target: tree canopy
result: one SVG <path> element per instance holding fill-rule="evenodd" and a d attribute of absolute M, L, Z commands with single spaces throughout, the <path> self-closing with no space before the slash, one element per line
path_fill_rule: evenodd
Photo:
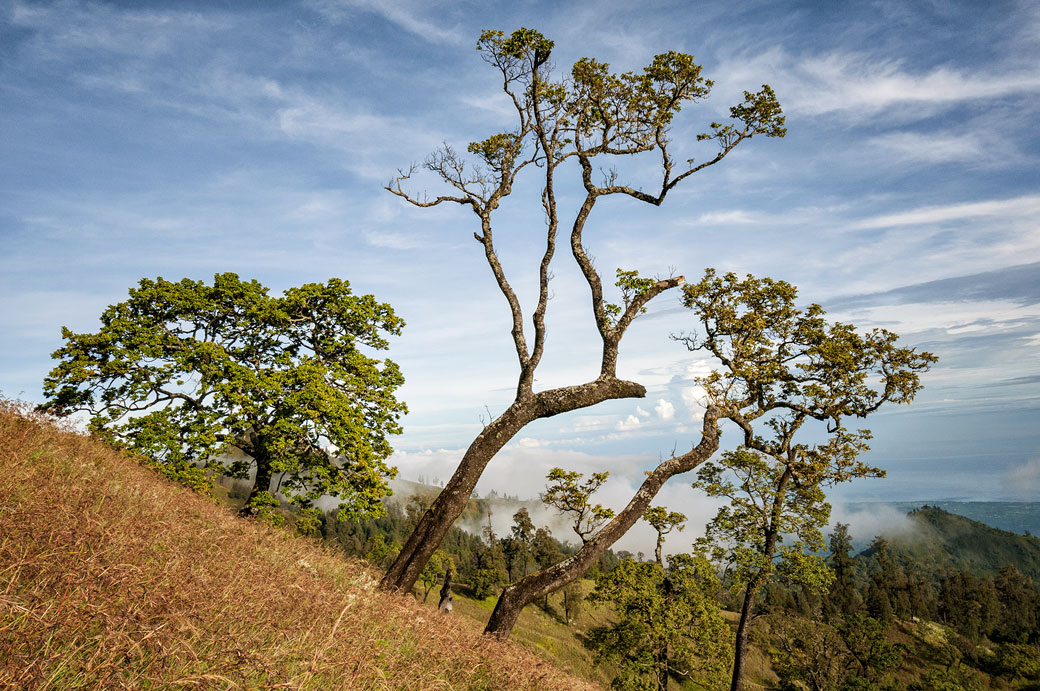
<path fill-rule="evenodd" d="M 827 321 L 820 305 L 796 306 L 797 289 L 785 282 L 728 273 L 720 277 L 710 268 L 700 282 L 684 286 L 684 304 L 696 313 L 703 331 L 677 337 L 692 350 L 706 350 L 723 365 L 701 381 L 710 405 L 738 428 L 743 437 L 741 447 L 724 453 L 719 461 L 704 465 L 693 487 L 730 500 L 709 526 L 708 539 L 722 539 L 745 592 L 738 627 L 732 691 L 743 688 L 743 666 L 748 628 L 758 590 L 777 571 L 813 588 L 825 585 L 830 573 L 816 554 L 824 548 L 822 531 L 830 515 L 823 488 L 858 477 L 883 476 L 885 471 L 865 463 L 859 455 L 869 448 L 870 429 L 847 429 L 847 418 L 865 418 L 887 403 L 909 403 L 921 388 L 920 375 L 937 359 L 933 354 L 898 345 L 898 335 L 881 328 L 861 333 L 853 325 Z"/>
<path fill-rule="evenodd" d="M 597 579 L 595 589 L 588 599 L 609 604 L 614 611 L 614 622 L 592 628 L 586 644 L 596 652 L 597 661 L 613 663 L 619 671 L 611 686 L 620 689 L 667 691 L 670 679 L 696 679 L 700 688 L 718 688 L 731 657 L 728 626 L 723 618 L 716 598 L 720 584 L 712 566 L 703 555 L 678 554 L 671 557 L 667 569 L 657 561 L 640 562 L 630 559 L 624 559 L 614 571 Z"/>
<path fill-rule="evenodd" d="M 378 360 L 364 351 L 387 349 L 387 335 L 398 335 L 404 323 L 389 306 L 368 295 L 354 296 L 347 281 L 337 279 L 291 288 L 275 298 L 257 281 L 244 281 L 231 272 L 215 275 L 212 285 L 192 280 L 142 279 L 126 300 L 103 311 L 99 332 L 79 334 L 63 328 L 64 345 L 52 355 L 60 362 L 45 379 L 44 390 L 49 399 L 42 407 L 62 416 L 81 410 L 91 414 L 90 430 L 112 443 L 144 456 L 169 475 L 205 480 L 202 468 L 244 479 L 256 468 L 248 506 L 265 499 L 260 494 L 277 490 L 303 506 L 326 494 L 340 498 L 343 515 L 365 516 L 382 513 L 381 498 L 390 493 L 385 481 L 397 471 L 385 463 L 392 450 L 388 437 L 401 431 L 398 420 L 407 408 L 394 397 L 403 380 L 399 367 L 389 359 Z"/>

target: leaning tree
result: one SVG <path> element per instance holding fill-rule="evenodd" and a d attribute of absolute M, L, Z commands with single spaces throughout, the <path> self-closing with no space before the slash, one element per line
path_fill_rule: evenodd
<path fill-rule="evenodd" d="M 282 297 L 271 297 L 263 285 L 225 273 L 216 275 L 212 285 L 186 279 L 176 282 L 142 279 L 126 301 L 105 309 L 98 333 L 77 334 L 63 328 L 64 345 L 52 355 L 61 361 L 45 379 L 44 390 L 49 400 L 40 407 L 62 416 L 81 410 L 91 414 L 90 430 L 112 443 L 142 455 L 168 476 L 206 482 L 210 470 L 245 479 L 256 469 L 244 514 L 272 500 L 276 490 L 303 507 L 324 494 L 339 497 L 342 516 L 359 518 L 383 513 L 381 498 L 391 493 L 386 482 L 397 471 L 385 463 L 392 450 L 387 436 L 400 433 L 399 418 L 407 409 L 393 394 L 404 380 L 395 362 L 374 358 L 364 351 L 386 349 L 386 335 L 399 333 L 403 323 L 388 306 L 369 295 L 353 295 L 347 282 L 339 279 L 288 289 Z"/>
<path fill-rule="evenodd" d="M 717 143 L 715 155 L 699 163 L 675 160 L 671 138 L 672 120 L 684 105 L 703 99 L 713 86 L 690 55 L 674 51 L 658 55 L 640 72 L 615 73 L 604 63 L 588 58 L 579 59 L 566 77 L 555 76 L 549 59 L 554 44 L 535 30 L 519 29 L 508 36 L 500 31 L 484 31 L 477 44 L 481 57 L 500 74 L 503 90 L 516 113 L 512 127 L 468 145 L 468 157 L 447 145 L 429 156 L 423 166 L 449 190 L 433 197 L 407 191 L 406 184 L 419 167 L 401 171 L 386 189 L 420 208 L 454 203 L 471 209 L 480 227 L 474 234 L 510 311 L 512 340 L 519 366 L 515 397 L 503 413 L 489 422 L 466 450 L 453 476 L 416 527 L 381 583 L 385 589 L 408 591 L 456 518 L 461 514 L 484 469 L 499 450 L 530 422 L 611 400 L 646 396 L 641 384 L 616 377 L 619 343 L 633 321 L 654 297 L 685 282 L 680 275 L 657 280 L 640 278 L 635 271 L 618 271 L 621 304 L 610 303 L 600 275 L 586 249 L 585 228 L 599 200 L 618 195 L 658 207 L 670 191 L 692 175 L 719 162 L 738 145 L 756 135 L 783 137 L 785 121 L 773 90 L 766 85 L 730 109 L 731 123 L 713 122 L 696 139 Z M 568 236 L 570 252 L 588 285 L 592 315 L 601 343 L 600 374 L 591 381 L 535 392 L 535 373 L 543 357 L 547 337 L 546 316 L 550 295 L 550 279 L 561 223 Z M 516 290 L 506 275 L 495 247 L 495 215 L 524 170 L 538 175 L 541 206 L 545 216 L 544 245 L 537 273 L 537 299 L 528 325 Z M 658 156 L 659 176 L 652 183 L 626 184 L 610 166 L 639 155 Z M 558 206 L 557 189 L 564 175 L 580 180 L 583 195 L 577 209 L 568 211 Z M 596 169 L 610 169 L 600 180 Z"/>
<path fill-rule="evenodd" d="M 645 514 L 661 487 L 672 477 L 698 468 L 719 448 L 720 422 L 730 420 L 742 435 L 742 444 L 783 464 L 781 494 L 787 486 L 819 489 L 829 483 L 881 472 L 862 463 L 857 455 L 868 447 L 869 430 L 847 430 L 846 419 L 866 417 L 886 403 L 909 403 L 921 386 L 919 375 L 937 359 L 933 355 L 897 345 L 897 335 L 879 328 L 862 334 L 849 324 L 828 323 L 820 306 L 796 307 L 796 289 L 786 282 L 727 274 L 722 278 L 709 269 L 702 281 L 684 287 L 683 302 L 693 313 L 698 328 L 677 338 L 692 350 L 706 350 L 718 365 L 701 381 L 707 400 L 699 443 L 686 453 L 666 459 L 650 471 L 626 506 L 616 514 L 590 502 L 598 483 L 578 483 L 579 478 L 556 472 L 553 479 L 563 490 L 546 494 L 567 499 L 553 504 L 574 516 L 595 516 L 594 529 L 576 530 L 583 543 L 575 555 L 530 575 L 504 589 L 485 631 L 502 638 L 507 637 L 525 605 L 579 577 Z M 799 441 L 811 429 L 818 435 L 819 443 Z M 738 646 L 735 670 L 743 663 Z M 812 499 L 822 501 L 822 494 L 811 493 Z"/>

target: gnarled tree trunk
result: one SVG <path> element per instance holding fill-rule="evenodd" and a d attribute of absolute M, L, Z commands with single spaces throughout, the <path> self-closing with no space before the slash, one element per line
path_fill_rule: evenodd
<path fill-rule="evenodd" d="M 583 385 L 560 388 L 520 397 L 500 416 L 491 422 L 471 444 L 452 477 L 426 513 L 421 518 L 397 558 L 381 581 L 381 588 L 392 591 L 409 592 L 434 551 L 438 548 L 447 532 L 464 510 L 478 481 L 487 465 L 497 452 L 526 425 L 536 419 L 553 416 L 565 412 L 591 406 L 610 399 L 644 397 L 646 388 L 636 383 L 603 376 Z"/>

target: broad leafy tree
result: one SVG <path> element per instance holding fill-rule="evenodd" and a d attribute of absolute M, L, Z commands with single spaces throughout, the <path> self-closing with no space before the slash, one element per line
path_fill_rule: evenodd
<path fill-rule="evenodd" d="M 818 484 L 803 485 L 791 481 L 794 474 L 783 465 L 772 463 L 764 455 L 743 448 L 725 452 L 720 460 L 703 466 L 694 485 L 710 496 L 726 498 L 728 502 L 707 527 L 704 543 L 713 546 L 716 558 L 727 562 L 733 567 L 729 575 L 733 583 L 741 586 L 744 592 L 737 634 L 736 656 L 739 660 L 746 652 L 747 630 L 758 594 L 771 579 L 781 578 L 786 582 L 818 589 L 827 586 L 832 575 L 823 559 L 814 553 L 824 548 L 821 528 L 827 524 L 830 509 Z"/>
<path fill-rule="evenodd" d="M 671 190 L 697 172 L 719 162 L 741 143 L 755 136 L 782 137 L 785 133 L 783 115 L 773 91 L 766 85 L 731 108 L 728 122 L 711 122 L 697 138 L 706 142 L 706 160 L 694 163 L 688 150 L 678 159 L 671 137 L 672 120 L 681 109 L 707 96 L 712 86 L 692 56 L 674 51 L 657 55 L 641 71 L 616 73 L 607 64 L 588 58 L 577 61 L 566 77 L 554 73 L 550 59 L 554 43 L 535 30 L 520 29 L 508 35 L 500 31 L 484 31 L 476 44 L 481 56 L 497 72 L 514 114 L 511 125 L 467 146 L 465 154 L 447 145 L 429 156 L 422 167 L 445 191 L 429 195 L 409 190 L 418 166 L 400 172 L 386 189 L 418 207 L 458 204 L 472 211 L 477 225 L 476 238 L 509 311 L 511 337 L 519 367 L 515 398 L 470 444 L 451 479 L 406 543 L 397 561 L 383 577 L 383 588 L 409 591 L 427 560 L 461 512 L 485 468 L 499 450 L 530 422 L 615 399 L 646 396 L 644 385 L 618 378 L 616 372 L 619 345 L 626 331 L 652 298 L 683 283 L 681 275 L 658 280 L 641 278 L 633 271 L 618 271 L 618 298 L 614 303 L 587 249 L 586 228 L 600 199 L 617 196 L 658 207 Z M 535 376 L 547 343 L 546 315 L 550 300 L 550 282 L 561 227 L 568 249 L 588 285 L 591 317 L 601 342 L 600 372 L 594 380 L 536 392 Z M 536 299 L 528 320 L 522 303 L 499 258 L 495 240 L 496 216 L 522 174 L 537 178 L 541 193 L 531 203 L 544 211 L 545 225 L 539 227 L 544 248 L 537 269 Z M 653 178 L 628 182 L 609 171 L 625 159 L 650 156 L 658 170 Z M 576 208 L 561 208 L 557 194 L 558 184 L 576 184 L 581 192 Z"/>
<path fill-rule="evenodd" d="M 699 315 L 704 331 L 679 337 L 691 350 L 705 350 L 723 364 L 702 381 L 710 404 L 742 433 L 742 445 L 700 471 L 696 485 L 711 495 L 730 498 L 709 528 L 709 536 L 728 541 L 736 577 L 744 586 L 744 598 L 738 627 L 732 684 L 733 691 L 742 689 L 748 625 L 760 587 L 776 573 L 785 573 L 798 582 L 821 586 L 829 574 L 820 560 L 803 550 L 818 551 L 824 546 L 821 530 L 830 515 L 823 488 L 859 477 L 884 475 L 884 471 L 866 464 L 859 458 L 871 436 L 869 429 L 847 429 L 847 420 L 866 417 L 888 403 L 909 403 L 921 387 L 919 375 L 937 359 L 932 354 L 897 345 L 897 335 L 881 328 L 862 333 L 849 324 L 828 322 L 820 305 L 796 308 L 796 288 L 785 282 L 732 275 L 718 276 L 710 269 L 701 282 L 684 287 L 684 303 Z"/>
<path fill-rule="evenodd" d="M 871 691 L 885 689 L 902 688 L 893 683 L 891 672 L 901 664 L 904 656 L 904 646 L 887 641 L 885 622 L 860 614 L 851 614 L 831 625 L 785 614 L 772 615 L 770 623 L 776 646 L 770 652 L 774 667 L 779 679 L 779 688 L 785 691 L 804 689 L 812 691 Z"/>
<path fill-rule="evenodd" d="M 394 394 L 404 380 L 395 362 L 370 355 L 389 346 L 385 336 L 399 334 L 403 324 L 390 307 L 369 295 L 353 295 L 347 282 L 336 279 L 289 289 L 280 297 L 271 296 L 263 285 L 226 273 L 216 275 L 212 284 L 186 279 L 177 282 L 143 279 L 126 300 L 103 311 L 99 332 L 79 334 L 63 329 L 64 345 L 52 355 L 60 362 L 45 380 L 46 409 L 61 416 L 82 410 L 91 414 L 90 430 L 111 443 L 145 456 L 167 475 L 206 479 L 200 467 L 240 478 L 255 477 L 245 510 L 270 503 L 275 490 L 305 506 L 324 494 L 340 498 L 342 515 L 355 518 L 382 514 L 381 498 L 390 493 L 386 481 L 396 470 L 385 463 L 392 450 L 387 437 L 400 432 L 399 419 L 406 409 Z"/>

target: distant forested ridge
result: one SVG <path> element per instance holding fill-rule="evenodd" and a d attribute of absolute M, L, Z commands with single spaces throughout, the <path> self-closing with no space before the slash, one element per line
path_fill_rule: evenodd
<path fill-rule="evenodd" d="M 912 565 L 934 578 L 952 570 L 969 572 L 977 578 L 995 578 L 1003 567 L 1011 565 L 1033 581 L 1040 581 L 1040 538 L 999 529 L 985 523 L 932 506 L 925 505 L 908 513 L 912 529 L 885 536 L 894 559 L 904 565 Z M 868 548 L 860 556 L 869 557 L 875 552 L 874 548 Z"/>
<path fill-rule="evenodd" d="M 910 502 L 851 502 L 845 506 L 854 513 L 878 507 L 889 507 L 905 514 L 926 505 L 940 508 L 946 511 L 984 523 L 989 526 L 1018 534 L 1040 536 L 1040 502 L 966 501 L 928 501 Z"/>

